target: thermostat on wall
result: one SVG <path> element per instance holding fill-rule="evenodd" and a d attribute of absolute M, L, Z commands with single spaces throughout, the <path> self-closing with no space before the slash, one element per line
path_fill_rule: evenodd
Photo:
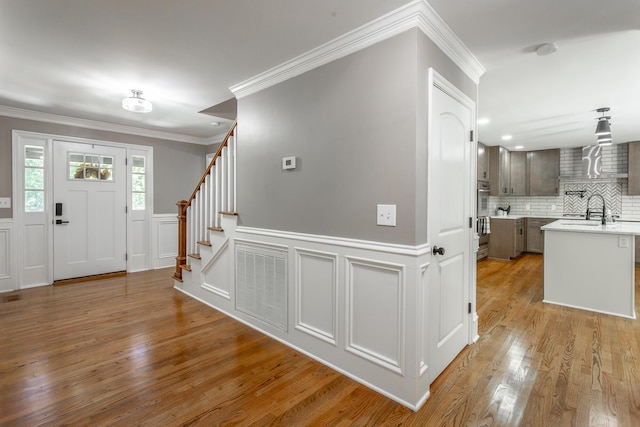
<path fill-rule="evenodd" d="M 296 158 L 294 157 L 284 157 L 282 160 L 282 169 L 284 170 L 295 169 L 296 167 Z"/>

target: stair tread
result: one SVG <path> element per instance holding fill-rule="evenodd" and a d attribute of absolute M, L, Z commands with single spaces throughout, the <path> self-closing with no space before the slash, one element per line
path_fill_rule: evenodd
<path fill-rule="evenodd" d="M 219 214 L 224 215 L 238 216 L 239 214 L 237 212 L 225 211 L 219 211 Z"/>
<path fill-rule="evenodd" d="M 204 246 L 210 246 L 208 247 L 212 246 L 211 242 L 207 241 L 198 241 L 197 243 Z"/>
<path fill-rule="evenodd" d="M 193 254 L 190 254 L 187 256 L 195 259 L 201 259 L 201 256 L 200 255 L 196 253 L 191 253 Z"/>
<path fill-rule="evenodd" d="M 175 280 L 181 282 L 183 282 L 183 279 L 180 277 L 179 277 L 175 274 L 171 277 Z"/>
<path fill-rule="evenodd" d="M 187 271 L 191 271 L 191 266 L 187 264 L 181 264 L 180 267 L 181 268 Z"/>
<path fill-rule="evenodd" d="M 224 231 L 223 228 L 219 227 L 208 227 L 208 230 L 219 232 L 223 232 Z"/>

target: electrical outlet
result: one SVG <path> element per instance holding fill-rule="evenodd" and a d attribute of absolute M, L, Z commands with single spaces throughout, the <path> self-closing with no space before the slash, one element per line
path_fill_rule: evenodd
<path fill-rule="evenodd" d="M 526 210 L 530 210 L 530 204 L 526 204 L 525 208 Z"/>
<path fill-rule="evenodd" d="M 7 197 L 4 197 L 0 198 L 0 208 L 11 208 L 11 198 Z"/>
<path fill-rule="evenodd" d="M 556 210 L 556 205 L 551 205 L 551 210 L 554 211 Z"/>
<path fill-rule="evenodd" d="M 619 248 L 628 248 L 629 246 L 629 237 L 627 236 L 619 236 L 619 240 L 618 244 Z"/>
<path fill-rule="evenodd" d="M 379 204 L 377 207 L 377 225 L 387 226 L 391 226 L 396 227 L 396 205 L 383 205 Z"/>

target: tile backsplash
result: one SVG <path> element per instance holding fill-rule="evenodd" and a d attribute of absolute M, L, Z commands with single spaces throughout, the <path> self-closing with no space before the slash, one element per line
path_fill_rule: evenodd
<path fill-rule="evenodd" d="M 560 183 L 561 195 L 549 197 L 526 196 L 522 197 L 490 197 L 489 204 L 492 213 L 499 207 L 511 206 L 511 214 L 531 216 L 561 216 L 565 214 L 585 214 L 588 197 L 596 192 L 604 196 L 607 209 L 611 209 L 612 214 L 621 216 L 622 219 L 640 221 L 640 196 L 627 196 L 627 178 L 617 178 L 593 180 L 582 178 L 582 147 L 575 148 L 561 149 L 560 156 Z M 602 147 L 602 174 L 626 174 L 628 170 L 628 143 Z M 591 200 L 591 208 L 598 210 L 602 205 L 599 197 Z M 583 197 L 578 196 L 579 191 L 584 191 Z"/>

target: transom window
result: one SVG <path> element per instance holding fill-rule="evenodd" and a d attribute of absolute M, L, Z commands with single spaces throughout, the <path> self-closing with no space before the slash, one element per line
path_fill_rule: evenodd
<path fill-rule="evenodd" d="M 114 158 L 111 156 L 105 156 L 92 154 L 76 153 L 69 153 L 68 158 L 68 179 L 75 180 L 110 181 L 114 181 Z"/>

